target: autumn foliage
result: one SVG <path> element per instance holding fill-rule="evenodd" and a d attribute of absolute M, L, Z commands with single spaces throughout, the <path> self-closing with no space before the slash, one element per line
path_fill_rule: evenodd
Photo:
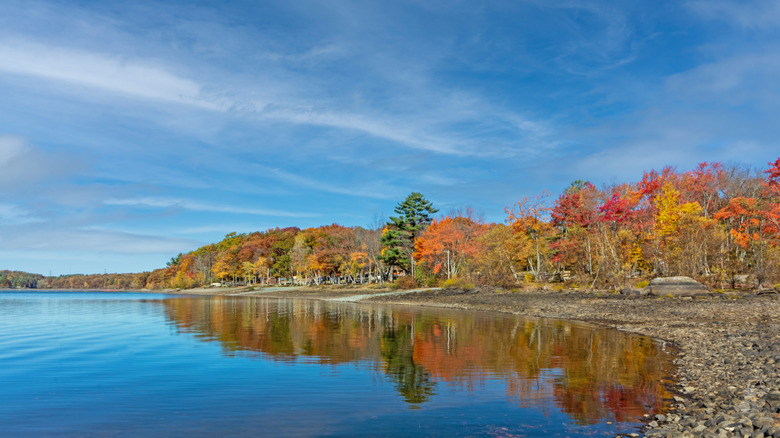
<path fill-rule="evenodd" d="M 778 270 L 780 226 L 780 158 L 763 173 L 736 168 L 729 169 L 718 163 L 702 163 L 694 170 L 680 173 L 671 168 L 646 172 L 636 184 L 625 183 L 599 190 L 589 183 L 576 182 L 557 198 L 550 210 L 548 224 L 556 230 L 545 233 L 545 241 L 536 246 L 541 250 L 532 258 L 536 265 L 527 267 L 538 276 L 553 278 L 574 278 L 588 282 L 592 286 L 623 287 L 635 279 L 685 274 L 717 287 L 735 287 L 740 281 L 755 285 L 776 283 L 780 277 Z M 545 207 L 538 206 L 522 214 L 509 214 L 508 219 L 518 236 L 542 233 L 545 228 L 538 222 Z M 533 230 L 528 227 L 532 223 L 538 223 Z"/>
<path fill-rule="evenodd" d="M 575 181 L 553 200 L 546 191 L 535 197 L 527 197 L 506 208 L 506 223 L 487 223 L 468 208 L 434 218 L 430 215 L 439 211 L 419 193 L 413 193 L 394 210 L 399 214 L 384 226 L 372 229 L 335 224 L 305 229 L 291 227 L 244 234 L 229 233 L 223 240 L 172 258 L 167 267 L 146 273 L 51 277 L 7 271 L 0 276 L 0 287 L 109 288 L 186 288 L 214 283 L 258 285 L 385 282 L 404 277 L 407 284 L 430 286 L 456 279 L 448 284 L 481 284 L 516 287 L 524 283 L 569 282 L 569 287 L 618 288 L 658 276 L 687 275 L 718 288 L 780 284 L 780 157 L 759 171 L 716 163 L 701 163 L 691 171 L 679 172 L 670 167 L 645 172 L 638 181 L 599 188 L 587 181 Z"/>
<path fill-rule="evenodd" d="M 415 242 L 415 259 L 435 274 L 442 274 L 448 279 L 456 276 L 474 266 L 484 251 L 484 244 L 480 238 L 487 232 L 487 227 L 482 221 L 473 218 L 473 214 L 470 210 L 463 213 L 456 213 L 438 220 L 434 219 L 428 228 Z"/>
<path fill-rule="evenodd" d="M 500 285 L 525 281 L 544 282 L 567 281 L 587 287 L 620 288 L 644 279 L 660 276 L 687 275 L 715 287 L 772 285 L 780 280 L 780 164 L 779 158 L 761 173 L 736 167 L 728 168 L 719 163 L 701 163 L 693 170 L 681 173 L 670 167 L 644 173 L 638 182 L 618 184 L 600 189 L 589 182 L 576 181 L 550 204 L 546 191 L 536 197 L 526 198 L 507 208 L 507 225 L 478 223 L 468 216 L 454 214 L 435 220 L 416 242 L 416 255 L 428 272 L 441 278 L 464 277 L 478 283 Z"/>

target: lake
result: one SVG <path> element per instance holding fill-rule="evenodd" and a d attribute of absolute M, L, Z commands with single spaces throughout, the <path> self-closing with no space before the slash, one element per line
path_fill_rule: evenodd
<path fill-rule="evenodd" d="M 0 291 L 0 428 L 6 436 L 551 436 L 611 436 L 619 432 L 639 431 L 641 415 L 662 412 L 668 395 L 661 383 L 671 372 L 673 355 L 660 343 L 648 338 L 574 322 L 533 319 L 494 313 L 307 300 L 248 297 L 212 297 L 132 293 Z"/>

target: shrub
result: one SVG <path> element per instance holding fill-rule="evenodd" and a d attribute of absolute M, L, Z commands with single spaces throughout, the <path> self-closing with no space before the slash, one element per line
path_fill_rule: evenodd
<path fill-rule="evenodd" d="M 644 280 L 639 282 L 638 282 L 635 287 L 638 288 L 643 288 L 649 286 L 649 282 L 650 283 L 648 280 Z"/>
<path fill-rule="evenodd" d="M 419 269 L 415 275 L 415 279 L 418 285 L 422 287 L 432 287 L 436 286 L 438 282 L 438 278 L 432 273 L 424 273 L 423 269 Z"/>
<path fill-rule="evenodd" d="M 527 283 L 530 283 L 535 281 L 535 276 L 531 273 L 525 273 L 524 277 L 524 281 Z"/>
<path fill-rule="evenodd" d="M 394 286 L 399 289 L 413 289 L 419 287 L 417 280 L 411 276 L 402 276 L 395 281 Z"/>
<path fill-rule="evenodd" d="M 475 285 L 467 280 L 462 278 L 456 277 L 447 280 L 441 285 L 445 289 L 474 289 Z"/>

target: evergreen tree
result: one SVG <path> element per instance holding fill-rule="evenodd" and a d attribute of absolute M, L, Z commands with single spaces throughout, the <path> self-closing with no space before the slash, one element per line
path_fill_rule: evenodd
<path fill-rule="evenodd" d="M 424 198 L 422 194 L 413 192 L 393 210 L 400 216 L 391 217 L 384 230 L 381 238 L 382 248 L 381 259 L 389 266 L 398 266 L 406 272 L 414 274 L 414 261 L 412 257 L 415 239 L 431 222 L 431 215 L 439 211 L 429 201 Z"/>

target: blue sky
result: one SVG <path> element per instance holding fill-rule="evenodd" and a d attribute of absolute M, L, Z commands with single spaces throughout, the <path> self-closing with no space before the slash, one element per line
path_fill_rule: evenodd
<path fill-rule="evenodd" d="M 411 191 L 420 191 L 442 211 L 470 206 L 490 221 L 503 221 L 505 207 L 547 189 L 557 195 L 574 179 L 590 180 L 597 186 L 640 179 L 643 171 L 671 165 L 685 171 L 704 160 L 763 167 L 780 156 L 780 1 L 678 1 L 342 1 L 22 1 L 0 1 L 0 267 L 46 274 L 135 272 L 162 267 L 171 256 L 221 239 L 226 233 L 262 230 L 278 226 L 373 225 L 384 220 Z"/>

